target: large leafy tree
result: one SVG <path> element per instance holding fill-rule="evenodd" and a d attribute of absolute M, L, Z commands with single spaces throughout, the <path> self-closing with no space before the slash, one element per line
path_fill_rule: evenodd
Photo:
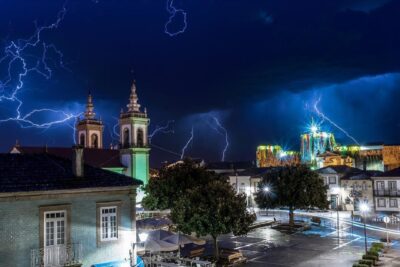
<path fill-rule="evenodd" d="M 249 230 L 250 225 L 256 220 L 255 214 L 249 213 L 246 208 L 246 196 L 243 194 L 237 195 L 234 189 L 227 182 L 219 181 L 212 181 L 207 184 L 195 187 L 187 191 L 185 195 L 176 202 L 171 212 L 172 219 L 177 225 L 178 230 L 188 234 L 194 232 L 199 236 L 211 235 L 214 242 L 214 255 L 217 260 L 219 258 L 218 237 L 222 234 L 227 234 L 232 232 L 236 235 L 246 234 Z"/>
<path fill-rule="evenodd" d="M 182 163 L 172 167 L 162 169 L 158 178 L 152 178 L 145 188 L 146 195 L 142 202 L 145 207 L 149 209 L 171 209 L 171 216 L 172 220 L 176 225 L 178 230 L 188 234 L 195 232 L 198 236 L 212 235 L 214 241 L 215 255 L 217 259 L 219 257 L 217 241 L 219 235 L 233 232 L 234 234 L 238 235 L 247 233 L 251 224 L 255 220 L 255 216 L 249 213 L 246 209 L 246 197 L 242 194 L 238 196 L 225 177 L 196 166 L 191 161 L 187 160 Z"/>
<path fill-rule="evenodd" d="M 150 179 L 149 183 L 144 187 L 145 195 L 142 201 L 143 206 L 148 209 L 153 210 L 159 209 L 161 210 L 170 209 L 174 206 L 174 202 L 180 199 L 184 195 L 187 190 L 194 188 L 200 185 L 204 185 L 211 181 L 227 181 L 224 177 L 213 172 L 208 171 L 202 167 L 197 167 L 191 159 L 186 159 L 183 163 L 170 167 L 163 167 L 159 173 L 159 177 Z"/>
<path fill-rule="evenodd" d="M 280 168 L 270 172 L 265 175 L 259 185 L 259 189 L 256 195 L 255 200 L 259 207 L 264 208 L 287 207 L 289 210 L 289 223 L 292 227 L 294 224 L 294 210 L 315 207 L 322 209 L 328 208 L 327 194 L 326 196 L 327 189 L 319 175 L 311 170 L 306 165 L 300 165 L 296 166 L 289 166 Z M 267 191 L 264 189 L 266 188 L 270 189 Z"/>

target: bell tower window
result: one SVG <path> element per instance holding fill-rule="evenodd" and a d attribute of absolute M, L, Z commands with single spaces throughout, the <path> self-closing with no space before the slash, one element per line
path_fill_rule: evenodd
<path fill-rule="evenodd" d="M 82 132 L 80 135 L 79 142 L 80 146 L 85 147 L 85 136 Z"/>
<path fill-rule="evenodd" d="M 129 129 L 127 128 L 125 128 L 123 132 L 123 145 L 124 147 L 128 147 L 129 145 Z"/>
<path fill-rule="evenodd" d="M 94 148 L 98 148 L 98 142 L 99 144 L 98 139 L 98 135 L 96 134 L 92 134 L 91 139 L 91 146 Z"/>
<path fill-rule="evenodd" d="M 139 128 L 137 131 L 137 147 L 143 147 L 144 145 L 144 138 L 143 129 Z"/>

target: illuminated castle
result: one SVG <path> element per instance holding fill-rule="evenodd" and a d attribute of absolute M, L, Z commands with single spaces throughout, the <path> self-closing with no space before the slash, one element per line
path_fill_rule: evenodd
<path fill-rule="evenodd" d="M 301 148 L 300 152 L 301 156 L 301 162 L 313 166 L 317 166 L 317 156 L 324 153 L 328 151 L 333 151 L 336 146 L 335 139 L 333 133 L 326 132 L 322 131 L 313 123 L 309 132 L 301 135 Z"/>
<path fill-rule="evenodd" d="M 261 145 L 257 147 L 256 157 L 257 159 L 257 167 L 272 167 L 288 165 L 294 165 L 300 163 L 299 157 L 299 153 L 295 151 L 289 151 L 283 150 L 281 146 L 277 145 Z"/>

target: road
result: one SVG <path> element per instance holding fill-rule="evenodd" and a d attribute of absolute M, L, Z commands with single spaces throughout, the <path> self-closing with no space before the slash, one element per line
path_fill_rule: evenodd
<path fill-rule="evenodd" d="M 248 259 L 246 266 L 262 266 L 281 267 L 298 266 L 302 267 L 331 266 L 343 267 L 352 265 L 356 260 L 360 259 L 364 251 L 364 240 L 363 225 L 359 223 L 353 223 L 353 227 L 350 221 L 341 220 L 339 235 L 336 226 L 336 218 L 331 218 L 330 214 L 326 214 L 327 218 L 323 218 L 320 226 L 313 226 L 311 230 L 302 233 L 290 234 L 285 234 L 267 227 L 259 228 L 251 232 L 247 236 L 241 237 L 235 237 L 229 234 L 220 238 L 220 247 L 239 249 Z M 380 228 L 375 229 L 372 225 L 368 229 L 368 246 L 373 242 L 378 241 L 380 237 L 385 235 Z M 287 213 L 283 212 L 273 214 L 277 220 L 287 220 Z M 296 219 L 309 220 L 309 215 L 296 214 Z M 399 243 L 395 240 L 394 247 L 399 249 Z M 395 238 L 399 238 L 398 234 Z"/>

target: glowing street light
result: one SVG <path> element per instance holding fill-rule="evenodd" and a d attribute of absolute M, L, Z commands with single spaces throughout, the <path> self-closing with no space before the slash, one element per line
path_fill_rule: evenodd
<path fill-rule="evenodd" d="M 146 241 L 148 237 L 148 233 L 140 233 L 139 236 L 139 238 L 142 243 L 146 242 Z"/>
<path fill-rule="evenodd" d="M 365 254 L 367 254 L 368 250 L 367 246 L 367 242 L 366 225 L 366 214 L 368 213 L 369 209 L 369 208 L 368 204 L 364 203 L 361 203 L 359 208 L 363 215 L 364 219 L 364 231 L 365 247 Z"/>
<path fill-rule="evenodd" d="M 269 193 L 270 192 L 270 188 L 267 186 L 266 187 L 265 186 L 263 190 L 265 191 L 263 192 Z"/>
<path fill-rule="evenodd" d="M 312 133 L 317 133 L 318 131 L 318 127 L 316 125 L 312 125 L 310 129 Z"/>

